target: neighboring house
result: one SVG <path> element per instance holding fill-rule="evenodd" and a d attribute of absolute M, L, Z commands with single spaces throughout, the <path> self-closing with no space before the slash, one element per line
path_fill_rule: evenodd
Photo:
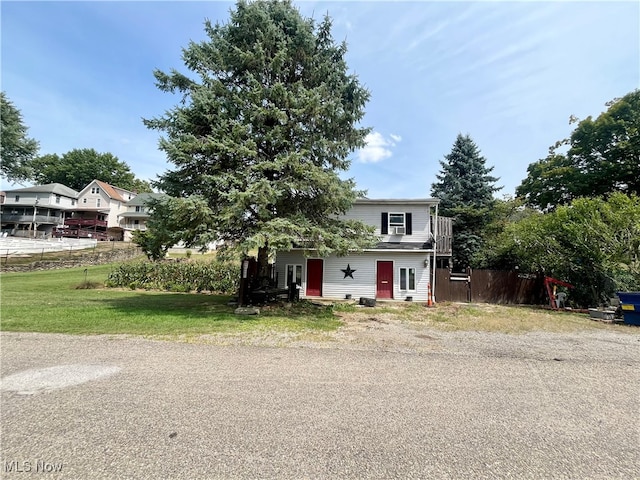
<path fill-rule="evenodd" d="M 66 219 L 77 206 L 78 192 L 58 183 L 35 186 L 6 191 L 1 214 L 2 233 L 14 236 L 37 238 L 45 238 L 51 235 L 56 229 L 64 224 Z"/>
<path fill-rule="evenodd" d="M 434 265 L 451 256 L 451 219 L 438 217 L 438 199 L 424 199 L 358 199 L 343 218 L 360 220 L 367 224 L 375 227 L 379 242 L 374 248 L 342 257 L 332 256 L 323 258 L 305 255 L 303 248 L 277 252 L 276 263 L 276 272 L 279 288 L 287 288 L 292 281 L 300 285 L 300 297 L 344 298 L 349 295 L 356 299 L 360 297 L 384 299 L 428 301 L 430 287 L 434 288 Z"/>
<path fill-rule="evenodd" d="M 126 203 L 135 198 L 137 193 L 104 183 L 98 180 L 94 180 L 78 193 L 78 202 L 71 217 L 65 219 L 64 228 L 58 231 L 59 236 L 78 238 L 95 238 L 99 240 L 124 240 L 124 230 L 119 222 L 119 217 L 127 210 Z"/>
<path fill-rule="evenodd" d="M 119 223 L 124 233 L 124 241 L 131 241 L 133 232 L 137 230 L 146 230 L 146 223 L 151 213 L 148 203 L 152 200 L 157 200 L 168 197 L 164 194 L 154 193 L 140 193 L 134 198 L 126 203 L 126 210 L 119 215 Z"/>

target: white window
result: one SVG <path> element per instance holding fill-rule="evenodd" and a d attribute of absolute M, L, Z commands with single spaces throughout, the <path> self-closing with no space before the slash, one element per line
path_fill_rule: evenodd
<path fill-rule="evenodd" d="M 74 206 L 76 205 L 76 200 L 74 199 L 71 200 L 71 205 Z"/>
<path fill-rule="evenodd" d="M 405 213 L 389 213 L 389 227 L 393 228 L 396 227 L 405 227 Z"/>
<path fill-rule="evenodd" d="M 409 232 L 407 232 L 407 221 L 405 213 L 389 213 L 389 230 L 388 230 L 391 235 L 404 235 Z"/>
<path fill-rule="evenodd" d="M 87 198 L 84 198 L 83 200 L 83 204 L 87 204 Z"/>
<path fill-rule="evenodd" d="M 15 195 L 15 202 L 19 202 L 20 198 L 20 195 Z"/>
<path fill-rule="evenodd" d="M 99 207 L 101 206 L 101 199 L 97 199 L 96 202 L 96 206 Z"/>
<path fill-rule="evenodd" d="M 143 208 L 139 206 L 136 206 L 135 208 L 135 212 L 143 212 Z"/>
<path fill-rule="evenodd" d="M 415 286 L 415 268 L 408 268 L 404 267 L 400 269 L 400 290 L 415 291 L 416 287 Z"/>
<path fill-rule="evenodd" d="M 287 264 L 286 267 L 286 286 L 289 287 L 293 281 L 298 285 L 301 285 L 302 281 L 302 265 Z"/>
<path fill-rule="evenodd" d="M 99 192 L 99 188 L 97 187 L 92 187 L 91 190 L 91 194 L 98 194 Z"/>
<path fill-rule="evenodd" d="M 55 203 L 58 204 L 60 204 L 61 198 L 61 196 L 60 195 L 56 195 L 55 199 Z"/>

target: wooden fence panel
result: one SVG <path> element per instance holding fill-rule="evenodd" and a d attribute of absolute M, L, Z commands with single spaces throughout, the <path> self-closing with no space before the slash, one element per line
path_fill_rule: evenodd
<path fill-rule="evenodd" d="M 449 301 L 462 302 L 469 301 L 481 303 L 508 304 L 528 304 L 533 305 L 546 303 L 543 281 L 541 277 L 528 274 L 522 274 L 516 271 L 474 270 L 470 272 L 470 283 L 458 280 L 451 280 L 451 278 L 458 277 L 462 274 L 451 274 L 448 269 L 436 269 L 436 284 L 435 293 L 436 301 Z"/>
<path fill-rule="evenodd" d="M 438 302 L 445 301 L 462 302 L 466 302 L 470 301 L 469 282 L 458 280 L 451 280 L 451 277 L 459 277 L 459 275 L 452 274 L 449 269 L 436 269 L 435 301 Z"/>

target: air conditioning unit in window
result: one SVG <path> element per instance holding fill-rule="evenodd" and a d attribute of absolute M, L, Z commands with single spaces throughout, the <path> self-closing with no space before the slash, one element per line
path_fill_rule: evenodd
<path fill-rule="evenodd" d="M 406 231 L 405 227 L 395 227 L 394 232 L 397 235 L 404 235 Z"/>

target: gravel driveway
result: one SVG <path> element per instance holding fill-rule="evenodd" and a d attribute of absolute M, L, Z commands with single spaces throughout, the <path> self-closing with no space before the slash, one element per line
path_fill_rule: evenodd
<path fill-rule="evenodd" d="M 385 340 L 291 345 L 281 347 L 179 343 L 121 336 L 78 336 L 14 333 L 1 333 L 2 417 L 2 478 L 145 479 L 284 478 L 412 478 L 627 479 L 640 478 L 640 336 L 634 328 L 627 333 L 610 331 L 564 334 L 535 333 L 515 335 L 426 331 L 411 335 L 412 343 L 393 344 Z"/>

